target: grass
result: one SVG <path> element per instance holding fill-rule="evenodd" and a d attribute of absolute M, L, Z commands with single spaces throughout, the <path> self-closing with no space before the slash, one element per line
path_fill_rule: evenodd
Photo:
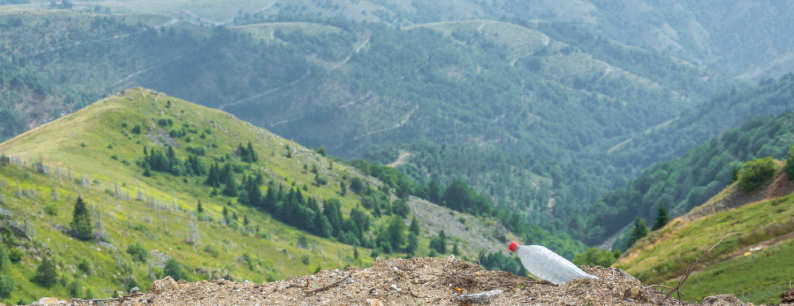
<path fill-rule="evenodd" d="M 794 251 L 794 241 L 789 241 L 752 254 L 746 257 L 739 257 L 717 264 L 702 271 L 692 274 L 681 291 L 686 295 L 688 301 L 701 301 L 704 297 L 713 295 L 731 293 L 746 302 L 751 302 L 755 304 L 777 304 L 781 302 L 780 294 L 788 290 L 794 274 L 794 269 L 790 268 L 792 255 Z M 678 282 L 669 281 L 667 285 L 674 285 Z"/>
<path fill-rule="evenodd" d="M 189 123 L 199 131 L 210 128 L 210 120 L 221 127 L 204 140 L 193 134 L 191 145 L 209 147 L 205 161 L 231 152 L 236 144 L 251 141 L 263 161 L 253 167 L 268 169 L 268 177 L 299 186 L 312 182 L 314 174 L 302 172 L 302 163 L 317 164 L 332 183 L 322 187 L 309 186 L 311 196 L 326 198 L 340 198 L 346 212 L 358 204 L 356 197 L 352 192 L 345 197 L 338 196 L 339 181 L 344 174 L 355 175 L 342 165 L 336 164 L 333 170 L 328 170 L 329 161 L 300 146 L 242 122 L 226 114 L 140 89 L 132 90 L 126 97 L 113 96 L 92 106 L 31 131 L 0 145 L 0 151 L 29 163 L 41 159 L 48 168 L 48 175 L 36 173 L 33 168 L 15 165 L 0 168 L 0 179 L 8 184 L 3 190 L 4 208 L 26 217 L 36 234 L 36 239 L 49 245 L 57 262 L 62 261 L 65 266 L 76 265 L 83 256 L 93 260 L 99 274 L 84 280 L 85 285 L 101 297 L 115 296 L 119 279 L 116 261 L 122 258 L 130 264 L 141 288 L 150 288 L 149 268 L 144 264 L 132 264 L 124 250 L 134 242 L 140 242 L 149 250 L 158 250 L 175 258 L 189 269 L 196 280 L 209 276 L 195 273 L 195 269 L 213 270 L 227 270 L 239 280 L 264 281 L 268 278 L 281 278 L 312 273 L 316 268 L 339 268 L 353 264 L 367 266 L 374 260 L 366 256 L 360 256 L 358 261 L 352 260 L 353 247 L 309 235 L 310 249 L 296 248 L 297 238 L 305 233 L 274 220 L 268 215 L 238 204 L 227 208 L 238 215 L 240 220 L 237 229 L 219 224 L 222 209 L 231 198 L 211 196 L 201 177 L 187 178 L 187 183 L 168 174 L 155 172 L 151 178 L 143 177 L 141 168 L 130 162 L 142 156 L 142 146 L 153 146 L 146 137 L 128 132 L 136 122 L 150 127 L 151 118 L 172 117 L 175 126 Z M 120 251 L 114 251 L 91 242 L 76 241 L 56 230 L 51 224 L 69 225 L 74 200 L 80 194 L 98 211 L 111 243 Z M 31 300 L 43 296 L 67 297 L 63 285 L 49 290 L 30 283 L 38 260 L 30 254 L 9 272 L 20 289 L 5 301 Z M 189 222 L 197 222 L 200 239 L 195 249 L 184 239 L 190 235 Z M 197 221 L 194 213 L 199 199 L 206 209 L 205 216 L 216 221 Z M 246 253 L 258 258 L 254 270 L 239 260 Z M 222 250 L 216 259 L 202 251 L 207 244 Z M 117 187 L 131 200 L 116 198 L 104 190 L 113 190 Z M 297 151 L 289 160 L 280 153 L 287 144 Z M 46 207 L 56 205 L 60 213 L 56 216 L 46 215 Z M 186 157 L 186 143 L 181 138 L 177 155 Z M 75 179 L 84 178 L 92 182 L 90 188 L 73 183 Z M 243 214 L 252 219 L 251 226 L 243 229 L 242 222 Z M 32 196 L 15 197 L 16 189 L 36 194 Z M 300 262 L 302 255 L 312 255 L 311 265 Z M 59 200 L 52 200 L 51 187 L 56 189 Z M 143 200 L 134 200 L 139 191 L 143 194 Z M 166 100 L 172 100 L 171 108 L 165 108 Z M 62 275 L 72 274 L 62 267 Z M 359 247 L 361 254 L 370 253 Z M 57 172 L 62 172 L 59 183 Z M 128 122 L 126 130 L 121 125 Z"/>
<path fill-rule="evenodd" d="M 693 221 L 677 218 L 661 229 L 642 239 L 616 262 L 615 266 L 623 269 L 647 283 L 671 282 L 679 277 L 699 256 L 723 237 L 731 232 L 737 234 L 727 238 L 703 259 L 703 265 L 709 268 L 690 277 L 682 291 L 691 299 L 701 298 L 713 292 L 730 293 L 741 296 L 743 289 L 746 296 L 751 295 L 755 299 L 766 302 L 771 296 L 769 292 L 775 289 L 758 286 L 744 286 L 740 284 L 771 284 L 782 279 L 775 275 L 794 275 L 794 269 L 789 265 L 775 263 L 778 255 L 767 257 L 753 255 L 747 258 L 733 258 L 739 249 L 778 237 L 794 231 L 794 193 L 773 200 L 746 205 L 730 210 L 721 212 Z M 756 265 L 752 273 L 741 274 L 739 271 L 750 265 Z M 782 248 L 780 253 L 790 258 L 792 248 Z M 725 272 L 735 266 L 737 272 L 725 273 Z M 734 285 L 719 288 L 716 284 L 730 284 Z M 765 251 L 776 255 L 778 251 Z M 727 195 L 722 193 L 716 197 L 724 197 Z"/>
<path fill-rule="evenodd" d="M 231 275 L 238 281 L 264 282 L 312 273 L 319 268 L 343 268 L 349 265 L 365 267 L 373 263 L 372 250 L 358 247 L 359 257 L 354 259 L 353 246 L 311 235 L 273 219 L 270 215 L 236 203 L 236 199 L 222 196 L 210 197 L 210 187 L 203 184 L 206 177 L 175 177 L 169 174 L 153 171 L 149 178 L 134 161 L 143 157 L 143 147 L 156 147 L 146 135 L 164 118 L 170 118 L 174 124 L 165 130 L 186 126 L 187 136 L 176 139 L 180 146 L 174 150 L 180 158 L 187 158 L 187 147 L 203 147 L 207 154 L 202 159 L 208 164 L 227 155 L 233 156 L 236 145 L 251 142 L 260 159 L 244 172 L 250 175 L 256 168 L 265 171 L 265 180 L 273 180 L 286 186 L 307 187 L 304 195 L 322 199 L 339 198 L 344 215 L 359 204 L 358 196 L 350 191 L 342 198 L 339 183 L 344 177 L 360 176 L 353 168 L 335 162 L 297 144 L 217 110 L 207 108 L 141 88 L 137 88 L 107 98 L 81 110 L 27 132 L 0 145 L 0 151 L 15 160 L 10 166 L 0 167 L 0 206 L 16 214 L 11 220 L 26 221 L 35 234 L 28 245 L 44 243 L 49 246 L 53 258 L 60 268 L 59 273 L 69 282 L 77 277 L 98 297 L 116 296 L 127 289 L 122 284 L 124 279 L 134 274 L 138 287 L 145 291 L 151 288 L 151 282 L 159 277 L 152 261 L 147 264 L 133 262 L 126 250 L 130 244 L 139 243 L 149 251 L 156 250 L 174 258 L 186 268 L 190 281 Z M 31 282 L 45 247 L 34 247 L 38 252 L 26 252 L 22 262 L 13 266 L 8 273 L 15 279 L 18 290 L 3 301 L 7 303 L 28 302 L 43 296 L 68 297 L 64 283 L 48 289 Z M 81 195 L 95 211 L 94 219 L 100 219 L 111 246 L 74 240 L 56 228 L 69 228 L 75 199 Z M 96 274 L 85 277 L 70 268 L 86 258 L 95 265 Z M 314 173 L 303 170 L 303 165 L 316 166 L 321 175 L 328 179 L 328 185 L 314 186 Z M 418 254 L 429 253 L 427 230 L 423 228 Z M 224 207 L 239 220 L 228 225 L 221 221 Z M 470 218 L 469 222 L 483 223 L 486 227 L 497 224 L 494 219 Z M 382 184 L 372 177 L 361 177 L 376 188 Z M 387 218 L 373 219 L 373 228 L 383 226 Z M 298 247 L 298 240 L 304 236 L 309 246 Z M 131 132 L 136 125 L 143 127 L 141 135 Z M 199 200 L 205 210 L 200 216 L 196 211 Z M 244 215 L 251 220 L 250 226 L 242 226 Z M 42 163 L 45 173 L 37 172 L 36 163 Z M 292 158 L 286 158 L 286 146 L 291 148 Z M 379 257 L 405 256 L 394 252 Z M 239 183 L 242 174 L 234 174 Z M 235 163 L 244 165 L 237 157 Z"/>

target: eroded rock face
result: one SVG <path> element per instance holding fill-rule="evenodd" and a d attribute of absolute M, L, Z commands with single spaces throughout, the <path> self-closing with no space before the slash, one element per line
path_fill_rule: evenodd
<path fill-rule="evenodd" d="M 701 305 L 708 306 L 742 306 L 746 305 L 742 302 L 732 294 L 728 294 L 724 295 L 710 296 L 703 299 L 703 304 Z"/>

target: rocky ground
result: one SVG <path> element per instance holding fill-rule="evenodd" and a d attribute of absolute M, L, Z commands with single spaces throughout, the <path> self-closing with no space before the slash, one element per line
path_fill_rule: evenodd
<path fill-rule="evenodd" d="M 282 281 L 258 284 L 247 282 L 240 283 L 223 280 L 190 283 L 182 281 L 176 282 L 169 277 L 155 282 L 153 290 L 144 293 L 136 292 L 124 297 L 99 301 L 42 299 L 34 304 L 57 305 L 103 305 L 107 306 L 126 305 L 134 306 L 143 305 L 309 305 L 468 305 L 476 304 L 515 305 L 679 305 L 678 300 L 666 299 L 664 293 L 642 283 L 621 270 L 601 267 L 585 268 L 586 272 L 595 275 L 600 279 L 579 279 L 559 286 L 546 282 L 517 276 L 501 271 L 484 271 L 477 265 L 451 257 L 447 259 L 425 258 L 377 260 L 373 267 L 365 269 L 350 267 L 344 271 L 326 270 L 310 276 L 295 277 Z M 704 305 L 743 305 L 734 295 L 705 298 Z M 474 299 L 470 295 L 489 291 L 490 297 Z"/>

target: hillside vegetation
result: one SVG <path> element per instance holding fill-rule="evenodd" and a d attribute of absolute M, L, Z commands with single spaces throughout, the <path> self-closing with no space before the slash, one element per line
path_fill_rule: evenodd
<path fill-rule="evenodd" d="M 448 232 L 442 251 L 437 253 L 439 229 L 450 225 L 413 221 L 412 207 L 394 196 L 387 184 L 360 174 L 356 169 L 239 120 L 229 114 L 195 105 L 151 90 L 133 89 L 104 99 L 88 107 L 30 131 L 0 145 L 3 157 L 0 167 L 0 205 L 5 219 L 2 250 L 12 258 L 11 265 L 2 264 L 2 274 L 10 275 L 17 289 L 1 297 L 7 302 L 28 301 L 41 296 L 113 296 L 132 287 L 151 288 L 151 282 L 166 275 L 192 280 L 224 278 L 258 282 L 308 274 L 320 269 L 370 265 L 375 257 L 449 253 L 453 248 L 460 256 L 474 258 L 484 247 L 503 254 L 502 240 L 517 238 L 490 217 L 456 214 L 477 232 L 464 231 Z M 71 215 L 78 197 L 85 201 L 94 233 L 87 242 L 77 238 Z M 38 268 L 50 259 L 55 266 L 51 284 L 36 277 Z M 502 268 L 515 260 L 496 254 L 499 259 L 492 267 Z"/>
<path fill-rule="evenodd" d="M 247 19 L 237 27 L 201 28 L 179 20 L 147 15 L 101 15 L 63 11 L 18 11 L 0 17 L 8 30 L 0 33 L 7 46 L 2 53 L 10 57 L 19 74 L 4 80 L 8 121 L 5 134 L 9 136 L 72 111 L 97 98 L 137 84 L 223 110 L 308 146 L 328 148 L 330 153 L 346 157 L 361 156 L 372 146 L 412 142 L 418 136 L 435 144 L 448 143 L 507 151 L 510 160 L 523 160 L 513 166 L 552 180 L 554 209 L 524 212 L 528 220 L 565 220 L 607 190 L 625 184 L 637 170 L 603 165 L 605 152 L 635 134 L 666 124 L 683 110 L 732 82 L 717 74 L 645 49 L 625 46 L 576 27 L 521 21 L 474 21 L 400 28 L 335 19 L 317 19 L 297 16 Z M 513 209 L 520 199 L 486 192 L 494 187 L 477 188 L 500 208 Z M 537 186 L 518 185 L 532 197 L 546 196 Z M 29 95 L 29 107 L 10 107 L 23 95 Z M 30 95 L 40 83 L 51 87 L 44 95 Z M 49 32 L 70 33 L 56 40 L 50 39 Z M 40 82 L 24 83 L 26 72 Z M 430 173 L 439 179 L 454 173 Z"/>
<path fill-rule="evenodd" d="M 606 193 L 590 211 L 585 221 L 588 243 L 596 244 L 633 221 L 637 216 L 652 221 L 661 205 L 665 205 L 674 217 L 682 215 L 716 195 L 737 178 L 736 173 L 743 163 L 757 158 L 769 156 L 779 159 L 784 159 L 790 145 L 794 144 L 792 133 L 794 129 L 794 112 L 785 112 L 776 117 L 766 115 L 753 117 L 744 122 L 739 129 L 727 131 L 720 136 L 687 152 L 681 157 L 671 161 L 657 164 L 644 171 L 641 176 L 629 183 L 627 187 L 617 189 Z M 624 244 L 615 247 L 626 248 Z"/>
<path fill-rule="evenodd" d="M 787 174 L 778 170 L 773 179 L 763 180 L 763 188 L 747 193 L 740 188 L 741 180 L 731 185 L 719 194 L 688 214 L 675 219 L 662 228 L 637 241 L 615 264 L 645 282 L 675 284 L 693 262 L 721 239 L 726 238 L 704 258 L 681 290 L 689 301 L 697 301 L 706 296 L 721 292 L 729 292 L 745 298 L 754 303 L 780 303 L 779 294 L 789 289 L 790 277 L 794 272 L 788 262 L 793 247 L 791 234 L 794 228 L 794 185 L 789 180 Z"/>

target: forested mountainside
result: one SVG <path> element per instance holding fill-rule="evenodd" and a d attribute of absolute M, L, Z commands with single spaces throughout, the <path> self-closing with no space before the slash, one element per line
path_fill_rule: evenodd
<path fill-rule="evenodd" d="M 412 1 L 404 0 L 331 0 L 253 1 L 170 0 L 166 1 L 117 1 L 69 3 L 68 7 L 77 10 L 124 13 L 160 14 L 198 24 L 214 26 L 221 25 L 232 26 L 260 18 L 274 16 L 303 16 L 317 18 L 341 17 L 350 20 L 374 22 L 400 27 L 436 22 L 519 17 L 534 20 L 572 23 L 592 29 L 614 39 L 637 46 L 646 46 L 689 61 L 701 63 L 726 74 L 757 82 L 771 77 L 777 78 L 794 70 L 794 44 L 786 36 L 791 24 L 789 17 L 794 11 L 794 5 L 785 1 L 748 0 L 727 2 L 716 0 L 679 0 L 661 3 L 645 0 L 632 0 L 619 2 L 599 0 L 526 1 L 508 0 L 479 1 L 475 0 Z M 16 7 L 44 9 L 53 7 L 50 0 L 11 0 L 4 3 L 31 3 Z M 59 1 L 55 7 L 66 8 Z"/>
<path fill-rule="evenodd" d="M 718 94 L 708 102 L 684 113 L 681 117 L 657 129 L 638 134 L 627 142 L 612 148 L 603 155 L 611 166 L 620 169 L 645 169 L 637 178 L 614 190 L 605 193 L 586 211 L 576 213 L 566 220 L 555 220 L 545 226 L 553 231 L 566 230 L 574 237 L 583 240 L 590 245 L 598 244 L 633 221 L 637 216 L 652 221 L 661 203 L 676 216 L 683 214 L 721 191 L 731 180 L 734 168 L 749 160 L 769 156 L 782 159 L 791 143 L 792 118 L 789 111 L 794 87 L 794 75 L 788 75 L 778 80 L 765 82 L 762 86 Z M 494 200 L 518 203 L 513 209 L 522 210 L 529 219 L 542 224 L 543 212 L 555 209 L 556 201 L 576 194 L 588 173 L 574 163 L 567 168 L 537 166 L 535 161 L 511 158 L 508 154 L 476 148 L 447 145 L 440 146 L 421 141 L 394 147 L 381 147 L 369 151 L 366 158 L 386 164 L 399 159 L 398 169 L 419 180 L 432 177 L 443 183 L 454 179 L 466 181 L 483 194 L 490 195 Z M 552 201 L 543 201 L 541 193 L 552 193 Z M 595 168 L 595 174 L 604 173 L 602 168 Z M 527 189 L 519 186 L 532 186 L 538 189 Z M 760 115 L 747 119 L 747 115 Z M 404 158 L 397 158 L 401 151 Z"/>
<path fill-rule="evenodd" d="M 688 151 L 681 157 L 668 162 L 659 163 L 643 171 L 642 175 L 629 183 L 627 187 L 608 192 L 590 209 L 588 214 L 577 222 L 587 244 L 596 244 L 632 222 L 637 216 L 650 221 L 655 218 L 660 205 L 664 205 L 672 216 L 679 216 L 704 203 L 734 181 L 739 170 L 744 162 L 769 156 L 778 159 L 784 159 L 790 145 L 794 144 L 794 113 L 787 111 L 776 117 L 768 115 L 753 117 L 746 120 L 740 128 L 727 131 L 721 135 Z"/>
<path fill-rule="evenodd" d="M 122 15 L 100 15 L 59 11 L 28 12 L 16 11 L 3 16 L 5 52 L 20 71 L 29 71 L 52 91 L 41 99 L 30 98 L 30 115 L 25 119 L 24 107 L 9 108 L 19 123 L 4 129 L 11 132 L 19 125 L 35 126 L 34 118 L 53 118 L 90 101 L 91 95 L 103 95 L 135 83 L 235 113 L 244 119 L 310 146 L 327 148 L 333 155 L 360 156 L 370 147 L 412 141 L 416 135 L 438 145 L 445 142 L 501 150 L 527 161 L 515 166 L 556 180 L 554 217 L 563 218 L 594 201 L 602 192 L 624 184 L 640 169 L 625 170 L 581 161 L 576 152 L 596 152 L 596 160 L 607 150 L 637 133 L 662 125 L 719 89 L 728 87 L 733 82 L 714 73 L 645 49 L 625 46 L 573 26 L 522 21 L 500 22 L 488 20 L 424 25 L 405 29 L 333 19 L 282 18 L 231 28 L 202 28 L 156 16 Z M 36 85 L 12 86 L 21 77 L 11 76 L 5 81 L 7 101 L 35 90 Z M 499 207 L 517 206 L 501 198 L 491 197 Z M 51 31 L 70 34 L 54 40 Z M 52 101 L 49 107 L 40 107 L 43 100 Z M 150 52 L 132 52 L 142 46 Z M 12 47 L 11 40 L 25 42 Z"/>
<path fill-rule="evenodd" d="M 27 302 L 42 296 L 108 297 L 136 286 L 148 291 L 153 280 L 168 276 L 190 280 L 225 278 L 261 282 L 314 272 L 322 268 L 370 265 L 376 257 L 439 256 L 453 252 L 462 259 L 480 259 L 484 267 L 526 274 L 514 257 L 505 256 L 505 241 L 536 239 L 569 258 L 584 250 L 584 244 L 564 235 L 553 235 L 504 211 L 493 209 L 490 203 L 464 184 L 425 186 L 413 184 L 398 171 L 355 161 L 352 165 L 325 154 L 324 150 L 313 151 L 219 111 L 203 107 L 153 91 L 138 88 L 124 91 L 0 144 L 0 199 L 3 241 L 0 251 L 0 296 L 6 303 Z M 441 207 L 415 196 L 446 205 Z M 503 226 L 499 220 L 513 220 Z"/>

